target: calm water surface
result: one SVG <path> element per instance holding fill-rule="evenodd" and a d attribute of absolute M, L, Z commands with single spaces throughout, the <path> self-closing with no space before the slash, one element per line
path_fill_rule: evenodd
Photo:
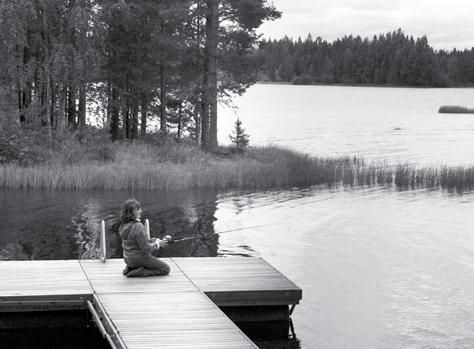
<path fill-rule="evenodd" d="M 151 191 L 0 191 L 0 259 L 60 259 L 93 258 L 97 256 L 97 223 L 104 218 L 110 231 L 108 245 L 109 257 L 121 257 L 120 242 L 116 233 L 116 219 L 121 201 L 133 196 L 143 203 L 145 218 L 150 218 L 153 236 L 195 237 L 180 244 L 169 246 L 162 256 L 261 256 L 303 288 L 303 301 L 294 311 L 293 318 L 297 339 L 288 342 L 262 343 L 261 348 L 474 348 L 474 197 L 473 193 L 455 194 L 438 191 L 402 191 L 373 187 L 350 190 L 315 188 L 262 192 L 185 191 L 164 193 Z M 387 159 L 394 162 L 407 160 L 421 164 L 447 163 L 452 165 L 474 163 L 474 116 L 436 114 L 440 104 L 474 105 L 474 89 L 398 89 L 380 88 L 272 86 L 258 85 L 236 101 L 240 108 L 239 114 L 254 144 L 271 143 L 288 146 L 322 156 L 363 155 L 370 159 Z M 225 138 L 235 117 L 228 109 L 221 117 L 220 137 Z M 219 235 L 214 233 L 240 229 Z"/>
<path fill-rule="evenodd" d="M 254 85 L 244 96 L 233 99 L 238 110 L 221 107 L 220 112 L 219 137 L 221 142 L 229 144 L 229 135 L 233 128 L 233 124 L 238 114 L 250 138 L 251 144 L 258 145 L 274 144 L 289 147 L 319 156 L 359 155 L 369 159 L 416 163 L 426 165 L 441 163 L 451 164 L 466 163 L 474 163 L 474 115 L 464 114 L 437 114 L 440 105 L 457 105 L 474 107 L 474 89 L 470 88 L 436 89 L 432 88 L 391 88 L 369 87 L 318 86 L 268 85 Z"/>

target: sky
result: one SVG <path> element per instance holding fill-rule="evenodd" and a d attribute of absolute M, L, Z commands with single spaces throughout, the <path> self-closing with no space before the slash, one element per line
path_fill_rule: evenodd
<path fill-rule="evenodd" d="M 286 35 L 295 39 L 299 36 L 305 38 L 310 32 L 314 39 L 319 36 L 323 39 L 329 41 L 351 34 L 355 36 L 370 37 L 376 34 L 385 33 L 401 28 L 407 34 L 416 37 L 426 35 L 431 46 L 437 49 L 461 49 L 474 47 L 474 0 L 270 0 L 281 13 L 282 17 L 275 21 L 263 23 L 258 32 L 266 38 L 278 39 Z"/>

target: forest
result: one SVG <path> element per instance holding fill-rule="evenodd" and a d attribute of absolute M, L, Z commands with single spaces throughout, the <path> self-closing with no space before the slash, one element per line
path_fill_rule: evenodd
<path fill-rule="evenodd" d="M 124 139 L 135 140 L 154 130 L 165 136 L 171 134 L 178 139 L 184 136 L 205 150 L 215 150 L 217 146 L 217 104 L 231 102 L 232 95 L 244 93 L 247 88 L 258 81 L 287 82 L 298 84 L 369 84 L 399 86 L 464 86 L 474 83 L 474 49 L 461 51 L 436 51 L 429 45 L 426 37 L 416 38 L 406 35 L 400 29 L 391 33 L 376 35 L 372 39 L 348 36 L 331 43 L 318 38 L 272 40 L 261 38 L 256 31 L 264 21 L 277 19 L 282 15 L 271 3 L 264 0 L 185 0 L 177 2 L 170 0 L 20 0 L 0 2 L 0 65 L 0 126 L 9 133 L 19 129 L 47 132 L 50 136 L 68 130 L 82 130 L 89 124 L 106 131 L 112 141 Z M 10 143 L 3 132 L 0 141 L 4 145 Z M 3 148 L 0 159 L 12 156 Z"/>
<path fill-rule="evenodd" d="M 217 139 L 217 103 L 230 103 L 234 95 L 244 93 L 248 87 L 259 81 L 337 84 L 372 84 L 406 86 L 460 86 L 474 82 L 474 51 L 434 51 L 426 37 L 414 39 L 401 31 L 375 36 L 372 40 L 349 36 L 329 43 L 319 38 L 266 40 L 256 32 L 263 22 L 279 18 L 282 14 L 267 0 L 34 0 L 0 1 L 0 165 L 0 188 L 95 189 L 158 189 L 163 190 L 193 188 L 266 188 L 320 185 L 394 185 L 401 187 L 446 187 L 464 190 L 472 187 L 473 169 L 391 167 L 366 164 L 363 159 L 341 158 L 321 158 L 274 146 L 247 146 L 252 142 L 238 119 L 233 140 L 237 148 L 218 147 Z"/>
<path fill-rule="evenodd" d="M 264 21 L 278 18 L 281 14 L 265 0 L 125 0 L 19 0 L 15 1 L 0 1 L 0 62 L 0 118 L 3 128 L 41 128 L 52 134 L 61 132 L 65 129 L 82 129 L 88 124 L 108 129 L 112 140 L 125 139 L 133 140 L 143 136 L 151 129 L 150 124 L 159 125 L 160 134 L 165 135 L 171 132 L 179 137 L 184 134 L 190 136 L 204 149 L 215 149 L 217 145 L 217 100 L 225 103 L 231 94 L 242 94 L 249 85 L 256 82 L 257 60 L 254 48 L 259 38 L 255 31 Z"/>
<path fill-rule="evenodd" d="M 318 37 L 314 39 L 310 34 L 304 41 L 300 38 L 294 40 L 287 37 L 277 40 L 262 40 L 259 45 L 258 54 L 261 64 L 259 80 L 274 82 L 290 82 L 296 84 L 310 84 L 314 83 L 329 84 L 360 84 L 402 86 L 422 86 L 437 87 L 468 86 L 474 84 L 474 48 L 459 51 L 455 49 L 451 51 L 435 50 L 429 45 L 427 37 L 414 38 L 405 34 L 399 29 L 392 32 L 376 35 L 371 39 L 367 38 L 363 39 L 359 36 L 346 36 L 332 42 L 328 42 Z"/>

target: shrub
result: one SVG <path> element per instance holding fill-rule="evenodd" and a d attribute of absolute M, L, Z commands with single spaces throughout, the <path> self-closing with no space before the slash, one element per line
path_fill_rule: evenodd
<path fill-rule="evenodd" d="M 71 131 L 69 129 L 59 130 L 50 133 L 46 128 L 35 128 L 27 126 L 19 127 L 14 125 L 12 126 L 4 126 L 0 135 L 0 163 L 16 163 L 22 166 L 30 166 L 51 161 L 67 164 L 94 161 L 105 161 L 113 158 L 113 150 L 109 135 L 106 131 L 92 127 Z"/>
<path fill-rule="evenodd" d="M 314 82 L 310 75 L 303 75 L 301 76 L 297 76 L 292 79 L 291 83 L 295 85 L 309 85 L 313 83 Z"/>
<path fill-rule="evenodd" d="M 25 127 L 20 128 L 13 126 L 4 125 L 0 134 L 0 163 L 6 163 L 13 162 L 22 166 L 26 166 L 46 161 L 52 156 L 49 148 L 45 147 L 49 142 L 49 134 L 43 129 L 37 129 Z"/>

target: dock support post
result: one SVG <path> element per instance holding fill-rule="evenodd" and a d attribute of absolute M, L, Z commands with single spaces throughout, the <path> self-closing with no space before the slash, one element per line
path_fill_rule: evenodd
<path fill-rule="evenodd" d="M 102 337 L 106 339 L 110 345 L 112 349 L 117 349 L 117 347 L 114 342 L 110 335 L 108 334 L 106 329 L 102 322 L 102 320 L 92 304 L 88 299 L 87 302 L 87 306 L 91 314 L 92 318 L 94 322 L 97 326 L 102 335 Z"/>
<path fill-rule="evenodd" d="M 100 259 L 104 264 L 106 261 L 106 240 L 105 227 L 105 223 L 103 219 L 101 222 L 100 245 Z"/>
<path fill-rule="evenodd" d="M 291 307 L 290 311 L 289 312 L 289 316 L 291 316 L 296 306 L 296 304 L 293 304 Z"/>

